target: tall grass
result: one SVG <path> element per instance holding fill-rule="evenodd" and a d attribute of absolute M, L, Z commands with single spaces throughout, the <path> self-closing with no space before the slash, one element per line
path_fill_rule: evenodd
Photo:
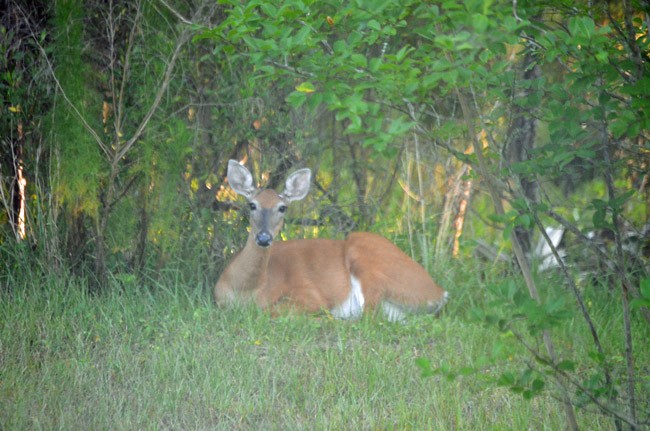
<path fill-rule="evenodd" d="M 117 286 L 100 295 L 88 295 L 84 282 L 34 278 L 0 295 L 0 429 L 5 430 L 140 430 L 425 430 L 523 430 L 555 430 L 564 428 L 564 415 L 559 405 L 548 393 L 528 401 L 492 382 L 501 369 L 518 359 L 505 357 L 503 365 L 484 362 L 492 354 L 495 331 L 467 319 L 468 296 L 482 297 L 478 280 L 463 286 L 449 286 L 454 298 L 440 319 L 416 315 L 404 324 L 390 324 L 371 314 L 356 322 L 336 321 L 324 316 L 293 315 L 273 317 L 252 307 L 220 309 L 212 304 L 204 287 L 162 283 L 154 289 L 132 286 L 128 290 Z M 482 370 L 466 378 L 422 377 L 416 359 L 427 358 L 435 365 L 458 369 L 471 366 Z M 614 429 L 610 421 L 589 411 L 578 411 L 583 429 Z M 580 331 L 567 330 L 560 344 L 577 351 L 587 342 Z M 639 359 L 648 359 L 646 345 Z M 512 352 L 520 349 L 513 339 Z"/>

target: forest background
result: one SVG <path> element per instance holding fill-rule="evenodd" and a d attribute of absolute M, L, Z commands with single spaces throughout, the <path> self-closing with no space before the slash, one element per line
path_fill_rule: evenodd
<path fill-rule="evenodd" d="M 48 279 L 80 284 L 92 292 L 147 290 L 174 283 L 207 296 L 229 258 L 246 239 L 246 209 L 227 187 L 225 172 L 228 159 L 243 160 L 266 187 L 279 188 L 289 172 L 307 166 L 315 172 L 310 197 L 291 211 L 283 236 L 341 238 L 354 229 L 383 233 L 425 266 L 452 295 L 466 315 L 518 340 L 526 358 L 520 372 L 502 374 L 495 382 L 529 398 L 553 387 L 571 426 L 574 407 L 587 405 L 611 419 L 616 429 L 648 426 L 650 385 L 647 344 L 650 297 L 649 155 L 650 151 L 650 4 L 646 1 L 398 1 L 182 1 L 3 1 L 0 28 L 0 140 L 0 253 L 3 302 L 25 286 L 49 286 Z M 557 355 L 551 330 L 577 318 L 591 338 L 588 350 L 569 358 Z M 454 378 L 477 369 L 451 370 L 421 358 L 418 363 L 424 374 Z M 609 316 L 621 324 L 615 335 L 601 329 L 590 306 L 605 303 Z"/>

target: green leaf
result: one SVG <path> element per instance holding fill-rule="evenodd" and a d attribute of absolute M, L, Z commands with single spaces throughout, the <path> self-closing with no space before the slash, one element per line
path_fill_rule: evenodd
<path fill-rule="evenodd" d="M 381 24 L 377 21 L 373 19 L 369 21 L 368 21 L 366 25 L 369 28 L 376 31 L 380 31 L 381 29 Z"/>
<path fill-rule="evenodd" d="M 604 364 L 606 359 L 604 354 L 600 352 L 596 351 L 589 351 L 588 355 L 593 361 L 600 365 Z"/>
<path fill-rule="evenodd" d="M 624 204 L 626 202 L 636 193 L 636 189 L 632 189 L 616 197 L 616 198 L 609 201 L 609 206 L 615 211 L 619 211 L 620 209 Z"/>
<path fill-rule="evenodd" d="M 590 18 L 586 16 L 581 16 L 573 18 L 569 22 L 569 30 L 571 35 L 585 38 L 589 39 L 594 34 L 595 30 L 595 25 L 594 21 Z"/>
<path fill-rule="evenodd" d="M 488 26 L 489 22 L 487 16 L 486 16 L 482 14 L 474 14 L 472 18 L 472 24 L 474 28 L 477 33 L 484 33 L 486 30 Z"/>
<path fill-rule="evenodd" d="M 650 299 L 642 299 L 638 298 L 630 301 L 630 307 L 633 309 L 638 309 L 642 307 L 649 308 L 650 308 Z"/>
<path fill-rule="evenodd" d="M 508 372 L 501 374 L 501 375 L 497 381 L 497 385 L 502 386 L 513 386 L 516 382 L 516 378 L 514 374 L 509 372 Z"/>
<path fill-rule="evenodd" d="M 392 135 L 401 135 L 409 131 L 413 127 L 414 123 L 407 121 L 400 117 L 393 120 L 390 124 L 388 129 L 388 133 Z"/>
<path fill-rule="evenodd" d="M 306 93 L 312 93 L 316 91 L 316 89 L 314 85 L 310 82 L 307 81 L 302 83 L 295 88 L 297 92 Z"/>
<path fill-rule="evenodd" d="M 650 278 L 645 278 L 640 280 L 640 290 L 641 296 L 645 299 L 650 299 Z"/>
<path fill-rule="evenodd" d="M 260 4 L 261 11 L 262 10 L 268 17 L 273 18 L 277 17 L 278 13 L 278 9 L 270 3 L 266 2 L 264 2 Z"/>
<path fill-rule="evenodd" d="M 403 47 L 395 54 L 395 59 L 396 63 L 401 63 L 408 55 L 410 53 L 416 49 L 412 47 L 407 45 Z"/>
<path fill-rule="evenodd" d="M 366 56 L 361 54 L 355 53 L 351 55 L 350 60 L 351 64 L 355 67 L 361 68 L 365 69 L 367 67 L 368 63 Z"/>
<path fill-rule="evenodd" d="M 415 359 L 415 363 L 418 368 L 420 368 L 421 372 L 421 377 L 429 377 L 434 375 L 435 374 L 433 368 L 432 368 L 430 360 L 425 358 L 420 357 Z"/>
<path fill-rule="evenodd" d="M 633 299 L 630 303 L 630 308 L 637 309 L 643 307 L 650 308 L 650 278 L 645 278 L 640 280 L 640 289 L 639 287 L 640 298 Z"/>
<path fill-rule="evenodd" d="M 622 110 L 610 115 L 611 120 L 610 123 L 610 130 L 614 136 L 614 137 L 619 138 L 626 134 L 633 137 L 638 129 L 639 119 L 633 110 Z"/>
<path fill-rule="evenodd" d="M 568 360 L 562 360 L 556 365 L 558 369 L 563 370 L 561 371 L 571 372 L 575 371 L 576 367 L 576 366 L 575 362 Z"/>
<path fill-rule="evenodd" d="M 516 225 L 521 226 L 528 229 L 532 227 L 533 225 L 533 220 L 530 214 L 521 214 L 517 217 L 516 221 Z"/>
<path fill-rule="evenodd" d="M 291 93 L 285 99 L 288 104 L 295 108 L 299 108 L 301 106 L 306 102 L 307 98 L 306 94 L 296 91 Z"/>
<path fill-rule="evenodd" d="M 539 378 L 536 378 L 532 383 L 531 388 L 537 393 L 541 392 L 544 389 L 545 385 L 545 381 Z"/>

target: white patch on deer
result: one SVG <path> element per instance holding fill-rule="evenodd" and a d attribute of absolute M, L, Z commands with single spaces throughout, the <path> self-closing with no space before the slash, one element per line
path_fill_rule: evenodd
<path fill-rule="evenodd" d="M 381 304 L 383 312 L 387 320 L 391 322 L 403 322 L 408 314 L 406 312 L 401 305 L 388 301 L 383 301 Z"/>
<path fill-rule="evenodd" d="M 338 319 L 358 319 L 362 316 L 365 301 L 360 282 L 356 277 L 352 276 L 350 277 L 351 285 L 350 292 L 346 300 L 342 304 L 338 305 L 331 309 L 332 316 Z"/>

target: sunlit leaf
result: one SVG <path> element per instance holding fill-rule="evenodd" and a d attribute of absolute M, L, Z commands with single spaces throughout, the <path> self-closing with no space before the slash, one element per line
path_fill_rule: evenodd
<path fill-rule="evenodd" d="M 302 83 L 296 87 L 296 91 L 303 93 L 312 93 L 316 91 L 316 89 L 314 85 L 310 82 L 307 81 Z"/>

